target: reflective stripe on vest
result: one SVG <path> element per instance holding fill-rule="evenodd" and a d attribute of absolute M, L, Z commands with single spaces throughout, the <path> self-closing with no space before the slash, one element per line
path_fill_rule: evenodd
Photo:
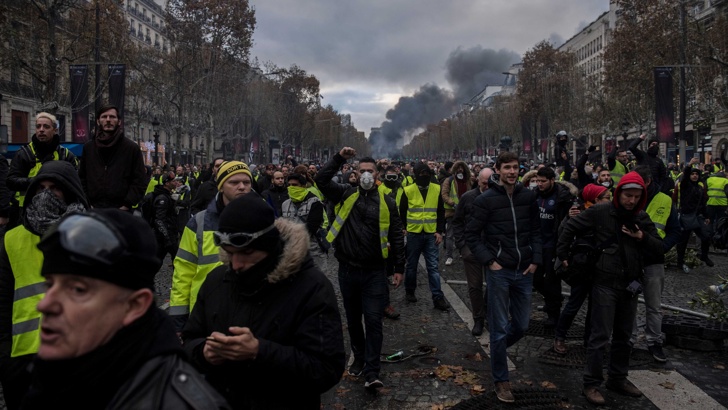
<path fill-rule="evenodd" d="M 15 282 L 12 312 L 12 340 L 11 357 L 16 357 L 24 355 L 37 353 L 40 345 L 40 337 L 39 333 L 41 314 L 37 309 L 38 302 L 43 298 L 46 288 L 44 278 L 40 275 L 43 259 L 43 253 L 35 246 L 40 242 L 40 237 L 30 232 L 24 226 L 20 226 L 7 232 L 4 239 L 5 246 Z"/>
<path fill-rule="evenodd" d="M 459 202 L 459 198 L 457 194 L 456 183 L 454 177 L 450 185 L 449 198 L 453 201 L 454 205 L 452 206 L 451 206 L 445 202 L 444 204 L 444 208 L 447 209 L 451 209 L 451 210 L 455 208 Z M 520 176 L 519 179 L 520 181 Z"/>
<path fill-rule="evenodd" d="M 654 224 L 661 238 L 666 237 L 665 228 L 671 211 L 672 199 L 667 195 L 661 192 L 659 192 L 654 196 L 645 210 Z"/>
<path fill-rule="evenodd" d="M 35 165 L 31 169 L 27 177 L 32 178 L 36 176 L 42 166 L 42 162 L 38 159 L 32 143 L 26 145 L 30 150 L 33 156 L 31 159 L 35 161 Z M 15 197 L 18 202 L 20 207 L 23 207 L 24 203 L 25 196 L 25 192 L 16 192 Z M 53 154 L 53 160 L 59 160 L 59 155 L 57 149 Z M 67 148 L 63 147 L 61 148 L 65 150 Z"/>
<path fill-rule="evenodd" d="M 441 190 L 438 184 L 430 183 L 427 193 L 427 197 L 423 200 L 419 187 L 415 184 L 404 188 L 408 200 L 407 223 L 407 232 L 418 233 L 422 232 L 429 233 L 435 233 L 437 229 L 437 215 L 438 201 Z"/>
<path fill-rule="evenodd" d="M 707 206 L 728 206 L 728 198 L 726 197 L 725 190 L 726 185 L 728 185 L 728 179 L 724 177 L 716 176 L 712 176 L 707 179 L 707 193 L 708 197 Z"/>
<path fill-rule="evenodd" d="M 610 174 L 614 184 L 614 186 L 616 186 L 624 175 L 627 173 L 627 169 L 625 165 L 618 160 L 615 160 L 615 164 L 614 169 L 610 170 Z"/>
<path fill-rule="evenodd" d="M 327 234 L 326 239 L 329 243 L 333 243 L 347 219 L 355 203 L 359 196 L 359 190 L 348 197 L 340 207 L 332 224 Z M 380 198 L 379 213 L 380 249 L 385 260 L 388 256 L 388 235 L 390 223 L 390 212 L 385 200 L 385 194 L 381 189 L 377 189 Z"/>

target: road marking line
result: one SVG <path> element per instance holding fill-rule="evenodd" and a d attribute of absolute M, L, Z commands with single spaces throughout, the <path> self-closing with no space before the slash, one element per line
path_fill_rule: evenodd
<path fill-rule="evenodd" d="M 647 370 L 630 370 L 628 378 L 632 383 L 640 389 L 643 393 L 654 405 L 663 410 L 676 409 L 702 409 L 706 410 L 719 409 L 724 409 L 726 408 L 708 395 L 702 390 L 679 373 L 675 371 L 666 373 Z M 674 389 L 666 388 L 663 383 L 668 386 L 674 386 Z"/>
<path fill-rule="evenodd" d="M 452 289 L 447 282 L 445 283 L 441 283 L 441 289 L 453 309 L 467 325 L 468 329 L 472 329 L 474 322 L 472 318 L 472 313 L 465 303 L 462 300 Z M 482 335 L 476 338 L 478 341 L 485 354 L 490 358 L 489 332 L 486 326 Z M 508 371 L 515 371 L 516 367 L 507 354 Z M 419 263 L 420 267 L 426 271 L 426 265 L 423 256 L 420 256 Z"/>

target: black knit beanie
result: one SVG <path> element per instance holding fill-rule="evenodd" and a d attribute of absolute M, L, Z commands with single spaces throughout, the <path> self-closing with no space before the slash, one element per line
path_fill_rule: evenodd
<path fill-rule="evenodd" d="M 235 199 L 227 204 L 220 215 L 218 227 L 218 231 L 226 233 L 247 233 L 252 234 L 263 230 L 269 227 L 275 223 L 275 214 L 273 209 L 262 197 L 255 193 L 250 193 Z M 280 233 L 277 228 L 274 228 L 252 242 L 247 246 L 250 248 L 269 252 L 275 250 L 280 240 Z"/>
<path fill-rule="evenodd" d="M 154 233 L 145 221 L 126 212 L 116 209 L 94 209 L 84 213 L 71 213 L 60 220 L 57 225 L 48 230 L 37 246 L 43 253 L 44 257 L 41 274 L 71 274 L 90 277 L 106 281 L 133 290 L 144 288 L 154 289 L 154 279 L 162 263 L 156 255 L 157 245 Z M 111 229 L 113 235 L 120 238 L 125 245 L 119 254 L 110 254 L 101 248 L 96 256 L 111 261 L 107 264 L 87 259 L 82 253 L 74 254 L 73 249 L 67 249 L 61 242 L 60 234 L 56 228 L 65 221 L 72 222 L 78 215 L 95 218 Z M 86 252 L 101 240 L 98 231 L 84 224 L 80 218 L 78 223 L 70 226 L 69 234 L 75 237 L 78 243 Z M 85 242 L 89 242 L 87 246 L 83 246 Z"/>

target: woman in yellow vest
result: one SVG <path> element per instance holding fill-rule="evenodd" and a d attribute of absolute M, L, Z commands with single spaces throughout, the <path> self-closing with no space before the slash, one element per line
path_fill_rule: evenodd
<path fill-rule="evenodd" d="M 39 337 L 40 315 L 35 306 L 45 293 L 44 280 L 40 274 L 43 257 L 41 251 L 36 248 L 43 233 L 64 215 L 73 211 L 81 211 L 89 207 L 75 167 L 71 163 L 64 161 L 49 161 L 42 166 L 26 191 L 25 208 L 22 224 L 6 233 L 0 252 L 0 380 L 8 409 L 18 408 L 30 382 L 29 374 L 27 368 L 38 349 L 40 341 Z"/>

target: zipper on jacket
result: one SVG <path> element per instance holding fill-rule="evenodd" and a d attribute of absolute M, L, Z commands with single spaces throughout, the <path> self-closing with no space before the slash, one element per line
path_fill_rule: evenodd
<path fill-rule="evenodd" d="M 520 268 L 521 260 L 521 255 L 518 242 L 518 237 L 517 222 L 515 210 L 512 198 L 512 193 L 510 194 L 507 193 L 510 203 L 513 217 L 515 236 L 515 243 L 516 249 L 518 256 L 518 262 L 516 266 L 515 271 L 516 279 L 518 276 L 518 269 Z"/>

